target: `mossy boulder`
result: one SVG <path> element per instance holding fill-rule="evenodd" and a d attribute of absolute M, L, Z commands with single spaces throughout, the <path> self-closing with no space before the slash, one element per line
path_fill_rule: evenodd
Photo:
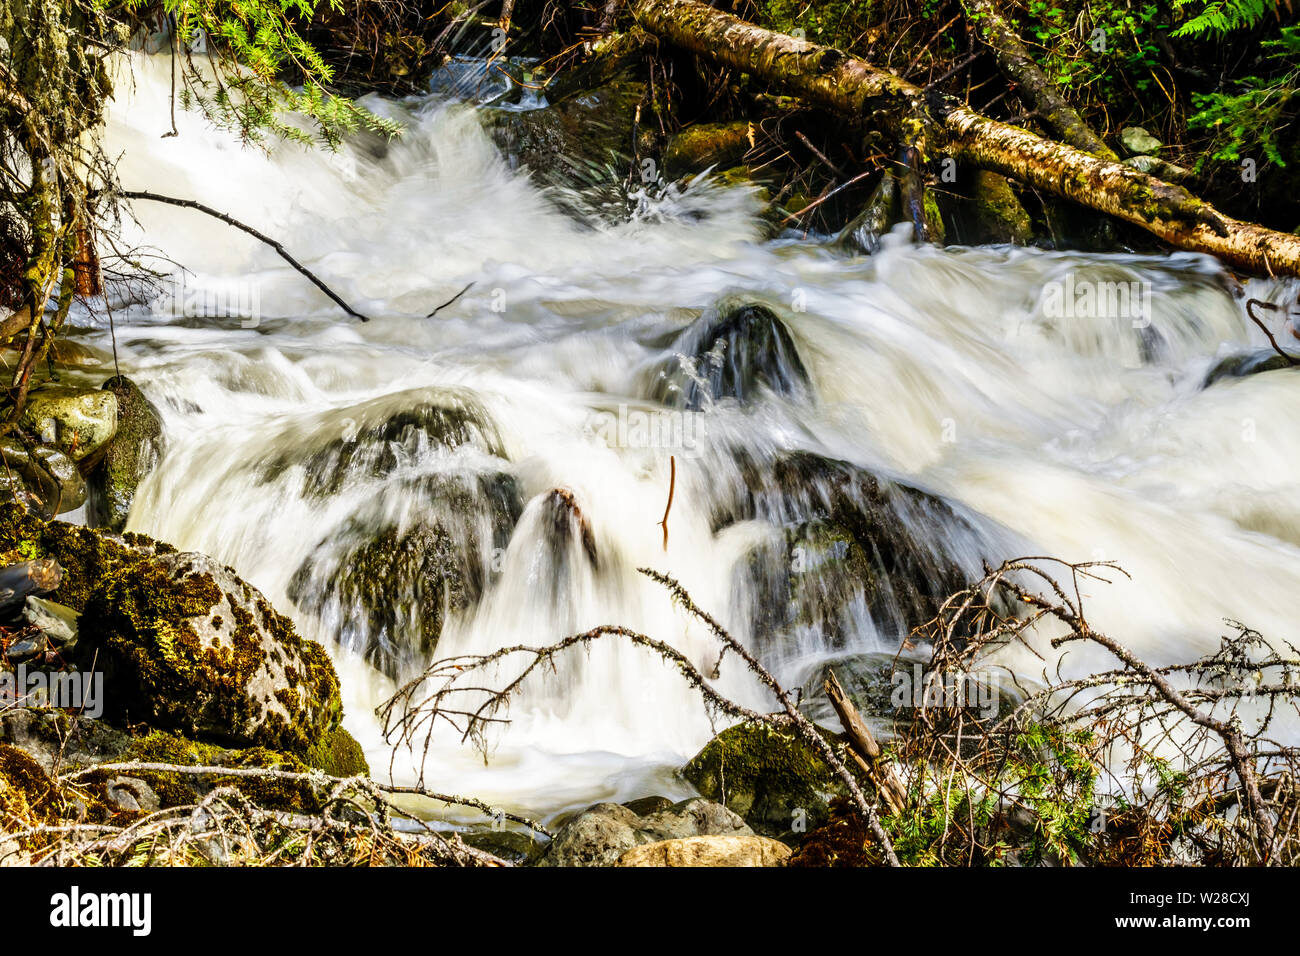
<path fill-rule="evenodd" d="M 64 573 L 58 588 L 47 597 L 80 612 L 84 609 L 92 591 L 104 578 L 125 567 L 150 557 L 175 552 L 175 547 L 137 533 L 113 534 L 59 521 L 45 521 L 12 502 L 0 502 L 0 560 L 6 564 L 49 557 L 57 560 Z"/>
<path fill-rule="evenodd" d="M 30 391 L 21 420 L 22 424 L 48 444 L 52 444 L 78 462 L 101 450 L 113 437 L 116 431 L 118 418 L 118 397 L 111 392 L 72 386 L 48 385 Z"/>
<path fill-rule="evenodd" d="M 111 720 L 138 722 L 227 746 L 261 746 L 303 753 L 338 726 L 342 709 L 337 675 L 323 647 L 298 635 L 291 621 L 278 614 L 258 591 L 209 557 L 194 552 L 150 557 L 122 568 L 95 587 L 83 612 L 79 654 L 96 654 L 106 673 L 106 717 Z"/>
<path fill-rule="evenodd" d="M 825 823 L 829 818 L 829 800 L 848 791 L 821 756 L 795 734 L 779 731 L 765 724 L 744 722 L 717 734 L 682 770 L 682 775 L 706 797 L 724 804 L 760 834 L 796 840 L 805 832 Z M 821 729 L 822 736 L 841 752 L 844 748 L 837 735 Z"/>
<path fill-rule="evenodd" d="M 1006 177 L 984 170 L 978 170 L 973 175 L 970 188 L 970 201 L 960 205 L 965 227 L 963 238 L 972 243 L 996 243 L 1027 244 L 1033 237 L 1033 222 Z"/>
<path fill-rule="evenodd" d="M 102 457 L 91 473 L 88 519 L 92 525 L 120 532 L 124 527 L 138 486 L 156 466 L 164 450 L 162 421 L 158 410 L 131 380 L 118 375 L 105 383 L 103 389 L 115 395 L 118 407 L 118 423 L 116 433 L 105 449 Z"/>
<path fill-rule="evenodd" d="M 320 787 L 309 782 L 247 776 L 196 775 L 170 771 L 133 771 L 133 776 L 148 784 L 163 808 L 195 804 L 217 787 L 234 787 L 259 806 L 273 809 L 307 811 L 317 810 L 321 803 Z M 205 766 L 284 771 L 291 773 L 308 773 L 312 766 L 300 756 L 282 751 L 263 747 L 228 749 L 162 731 L 153 731 L 131 741 L 120 760 L 183 766 Z M 92 785 L 105 786 L 111 778 L 111 773 L 86 775 Z"/>
<path fill-rule="evenodd" d="M 739 165 L 753 145 L 759 133 L 757 125 L 746 120 L 714 124 L 696 124 L 688 127 L 670 138 L 663 153 L 664 171 L 667 179 L 676 179 L 685 175 L 697 174 L 711 167 L 723 169 Z"/>
<path fill-rule="evenodd" d="M 347 777 L 370 774 L 370 769 L 363 749 L 358 741 L 343 727 L 339 727 L 325 734 L 304 753 L 303 760 L 308 766 L 319 769 L 332 776 L 339 777 Z"/>

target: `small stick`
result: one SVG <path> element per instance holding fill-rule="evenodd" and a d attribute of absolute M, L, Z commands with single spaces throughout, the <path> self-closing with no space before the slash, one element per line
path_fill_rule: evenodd
<path fill-rule="evenodd" d="M 670 485 L 667 502 L 663 519 L 659 524 L 663 530 L 663 548 L 666 553 L 668 546 L 668 526 L 667 524 L 673 501 L 675 489 L 675 479 L 676 473 L 675 456 L 670 456 Z"/>
<path fill-rule="evenodd" d="M 475 283 L 471 281 L 450 299 L 444 302 L 429 313 L 425 318 L 431 318 L 443 309 L 451 305 L 467 292 Z"/>
<path fill-rule="evenodd" d="M 1297 360 L 1281 349 L 1274 336 L 1261 319 L 1254 314 L 1253 308 L 1257 305 L 1270 310 L 1276 311 L 1279 306 L 1257 299 L 1248 299 L 1246 305 L 1246 310 L 1248 315 L 1261 329 L 1267 337 L 1274 350 L 1280 355 L 1292 366 L 1300 364 Z"/>
<path fill-rule="evenodd" d="M 286 251 L 282 244 L 251 227 L 223 213 L 192 200 L 184 200 L 145 191 L 131 191 L 123 190 L 118 194 L 129 199 L 144 199 L 196 210 L 218 219 L 253 236 L 271 247 L 296 270 L 307 278 L 352 317 L 365 321 L 370 321 L 368 317 L 358 312 L 351 307 L 322 281 Z"/>

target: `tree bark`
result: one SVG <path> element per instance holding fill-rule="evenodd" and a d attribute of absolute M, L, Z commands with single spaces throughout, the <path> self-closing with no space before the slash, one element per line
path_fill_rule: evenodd
<path fill-rule="evenodd" d="M 693 0 L 636 0 L 635 14 L 642 27 L 676 46 L 768 81 L 780 90 L 844 114 L 873 120 L 904 143 L 914 142 L 917 122 L 927 128 L 926 140 L 937 156 L 944 152 L 975 167 L 990 170 L 1142 227 L 1173 247 L 1211 254 L 1237 269 L 1255 274 L 1300 276 L 1300 237 L 1225 217 L 1186 190 L 1129 167 L 1038 136 L 1023 129 L 982 116 L 949 96 L 923 89 L 842 52 L 755 26 Z"/>
<path fill-rule="evenodd" d="M 1016 33 L 998 13 L 990 0 L 967 0 L 967 6 L 985 41 L 992 50 L 1002 72 L 1017 85 L 1043 122 L 1061 141 L 1077 149 L 1110 161 L 1118 161 L 1118 157 L 1084 121 L 1078 113 L 1064 98 L 1056 87 L 1042 72 Z"/>

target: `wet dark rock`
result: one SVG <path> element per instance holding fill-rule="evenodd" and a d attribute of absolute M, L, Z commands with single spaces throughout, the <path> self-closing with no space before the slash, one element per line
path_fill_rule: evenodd
<path fill-rule="evenodd" d="M 672 356 L 652 374 L 651 396 L 666 405 L 693 411 L 707 407 L 710 402 L 729 398 L 746 405 L 755 401 L 764 391 L 784 396 L 810 396 L 810 380 L 787 327 L 772 310 L 763 305 L 751 304 L 708 313 L 695 322 L 668 348 Z"/>
<path fill-rule="evenodd" d="M 517 865 L 526 865 L 531 863 L 543 853 L 546 845 L 541 838 L 531 835 L 525 830 L 506 828 L 493 828 L 472 830 L 461 834 L 462 841 L 466 844 Z"/>
<path fill-rule="evenodd" d="M 1252 352 L 1228 356 L 1217 363 L 1206 376 L 1202 386 L 1206 388 L 1221 380 L 1231 378 L 1240 378 L 1256 374 L 1300 367 L 1292 363 L 1272 349 L 1262 349 Z"/>
<path fill-rule="evenodd" d="M 627 802 L 622 805 L 639 816 L 643 816 L 667 810 L 674 805 L 674 801 L 666 797 L 660 796 L 648 796 Z"/>
<path fill-rule="evenodd" d="M 859 213 L 844 227 L 836 238 L 835 245 L 851 253 L 873 255 L 879 251 L 881 238 L 902 217 L 897 179 L 886 171 Z"/>
<path fill-rule="evenodd" d="M 455 449 L 466 445 L 504 459 L 500 437 L 486 412 L 473 399 L 450 393 L 431 395 L 429 389 L 384 396 L 348 410 L 346 419 L 315 423 L 306 435 L 286 435 L 281 451 L 258 465 L 264 481 L 272 481 L 289 468 L 300 466 L 304 469 L 303 495 L 319 498 L 333 496 L 347 483 L 388 477 L 403 466 L 416 464 L 431 448 Z"/>
<path fill-rule="evenodd" d="M 529 110 L 487 110 L 484 115 L 485 124 L 512 168 L 529 168 L 535 181 L 551 190 L 551 198 L 567 213 L 585 222 L 618 221 L 626 218 L 628 208 L 625 187 L 632 156 L 636 108 L 645 94 L 645 83 L 621 77 L 594 89 L 575 92 L 547 107 Z"/>
<path fill-rule="evenodd" d="M 752 835 L 753 831 L 735 813 L 712 801 L 694 798 L 642 816 L 627 807 L 610 803 L 597 804 L 580 813 L 561 828 L 536 865 L 547 867 L 583 866 L 610 866 L 626 852 L 636 846 L 666 840 L 705 835 Z"/>
<path fill-rule="evenodd" d="M 118 407 L 118 421 L 116 433 L 104 450 L 103 456 L 90 474 L 90 494 L 87 514 L 90 525 L 120 532 L 125 525 L 138 486 L 158 464 L 165 449 L 161 417 L 158 410 L 129 378 L 118 376 L 105 383 L 103 388 L 116 396 Z"/>
<path fill-rule="evenodd" d="M 322 646 L 299 637 L 291 622 L 277 613 L 259 592 L 208 556 L 194 553 L 179 553 L 148 558 L 128 565 L 99 583 L 88 600 L 81 621 L 80 657 L 94 656 L 113 692 L 105 697 L 105 718 L 140 722 L 225 745 L 260 746 L 303 752 L 338 726 L 342 711 L 337 674 Z"/>
<path fill-rule="evenodd" d="M 53 445 L 28 443 L 11 436 L 0 437 L 0 454 L 4 462 L 0 469 L 0 495 L 7 499 L 21 501 L 27 510 L 43 518 L 75 510 L 87 501 L 87 486 L 72 459 Z"/>
<path fill-rule="evenodd" d="M 504 473 L 423 479 L 404 486 L 400 493 L 409 501 L 424 503 L 407 523 L 395 521 L 379 508 L 352 517 L 340 530 L 329 535 L 312 552 L 292 576 L 287 593 L 298 606 L 334 628 L 334 638 L 392 678 L 420 669 L 430 661 L 449 613 L 463 612 L 477 603 L 486 588 L 493 554 L 504 548 L 522 509 L 514 477 Z"/>
<path fill-rule="evenodd" d="M 785 635 L 796 629 L 817 632 L 822 646 L 842 647 L 855 632 L 854 607 L 866 609 L 878 631 L 902 635 L 933 617 L 944 599 L 964 587 L 974 568 L 964 568 L 959 553 L 980 551 L 981 538 L 971 521 L 943 499 L 910 486 L 886 479 L 850 463 L 803 451 L 784 453 L 765 463 L 748 453 L 739 454 L 735 496 L 714 510 L 715 530 L 742 520 L 760 519 L 774 526 L 776 537 L 754 551 L 737 587 L 747 587 L 753 607 L 753 631 L 770 650 L 779 650 Z"/>

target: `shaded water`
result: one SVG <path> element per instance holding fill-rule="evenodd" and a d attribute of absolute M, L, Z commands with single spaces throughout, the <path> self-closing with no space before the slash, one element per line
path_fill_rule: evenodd
<path fill-rule="evenodd" d="M 373 321 L 351 321 L 265 247 L 192 212 L 140 203 L 126 234 L 189 269 L 175 295 L 120 305 L 116 338 L 122 367 L 164 411 L 169 451 L 139 495 L 128 526 L 227 561 L 331 650 L 343 680 L 348 722 L 375 766 L 411 780 L 417 756 L 384 743 L 372 710 L 428 658 L 427 621 L 441 620 L 437 657 L 547 641 L 602 624 L 620 624 L 672 643 L 707 673 L 718 645 L 635 568 L 647 565 L 679 578 L 697 602 L 762 653 L 786 684 L 800 684 L 828 658 L 896 649 L 909 613 L 981 563 L 1027 553 L 1119 561 L 1131 576 L 1087 594 L 1091 622 L 1159 665 L 1216 648 L 1225 616 L 1288 638 L 1300 574 L 1300 379 L 1287 370 L 1202 385 L 1218 358 L 1267 345 L 1206 258 L 1078 255 L 1009 248 L 917 248 L 892 235 L 875 257 L 851 257 L 813 239 L 764 240 L 754 196 L 701 183 L 642 203 L 630 222 L 598 228 L 577 224 L 495 150 L 472 108 L 441 96 L 373 107 L 405 119 L 409 133 L 389 148 L 364 143 L 331 155 L 286 145 L 263 155 L 179 113 L 180 137 L 165 138 L 169 71 L 160 57 L 134 60 L 135 88 L 111 112 L 107 144 L 124 185 L 206 202 L 274 236 Z M 525 686 L 489 761 L 449 733 L 437 737 L 426 768 L 429 784 L 542 813 L 598 799 L 685 792 L 670 772 L 712 735 L 709 715 L 678 674 L 647 652 L 610 641 Z M 789 330 L 770 373 L 738 400 L 724 369 L 747 340 L 718 333 L 731 306 L 761 304 Z M 823 534 L 826 512 L 857 507 L 901 574 L 869 592 L 824 568 L 842 565 L 851 542 Z M 1140 316 L 1054 308 L 1061 288 L 1099 282 L 1140 282 L 1150 309 Z M 750 706 L 772 705 L 731 659 L 714 683 Z M 397 555 L 406 563 L 369 593 L 348 574 Z M 666 550 L 660 529 L 673 455 L 678 469 Z M 457 568 L 457 593 L 428 584 L 437 561 Z M 1066 675 L 1108 662 L 1076 648 Z M 1296 289 L 1255 282 L 1252 293 L 1279 301 Z M 1010 662 L 1032 677 L 1043 665 L 1027 654 Z M 425 314 L 473 281 L 471 289 L 431 319 Z"/>

